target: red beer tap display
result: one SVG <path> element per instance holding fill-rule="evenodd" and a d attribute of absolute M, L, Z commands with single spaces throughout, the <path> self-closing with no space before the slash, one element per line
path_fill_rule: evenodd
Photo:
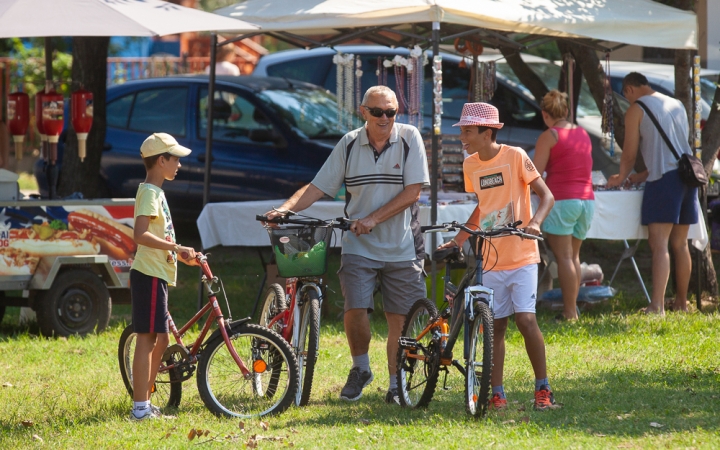
<path fill-rule="evenodd" d="M 14 142 L 16 159 L 22 159 L 23 151 L 23 141 L 29 125 L 29 97 L 26 93 L 20 92 L 16 92 L 8 95 L 7 106 L 8 127 Z"/>
<path fill-rule="evenodd" d="M 86 156 L 86 140 L 92 126 L 93 118 L 93 97 L 92 93 L 84 89 L 80 89 L 72 93 L 71 98 L 71 106 L 72 124 L 78 139 L 78 155 L 82 163 Z"/>
<path fill-rule="evenodd" d="M 64 100 L 63 96 L 55 91 L 51 90 L 43 95 L 42 100 L 42 125 L 48 140 L 49 145 L 48 158 L 51 164 L 54 165 L 57 159 L 57 144 L 63 128 Z"/>
<path fill-rule="evenodd" d="M 44 130 L 42 119 L 42 110 L 44 91 L 41 90 L 36 94 L 35 99 L 35 121 L 38 132 L 40 136 L 41 144 L 41 154 L 43 159 L 47 161 L 47 137 Z"/>

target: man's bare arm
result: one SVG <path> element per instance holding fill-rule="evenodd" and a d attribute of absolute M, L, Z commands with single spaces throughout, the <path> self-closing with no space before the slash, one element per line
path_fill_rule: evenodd
<path fill-rule="evenodd" d="M 362 218 L 353 223 L 350 230 L 358 236 L 369 233 L 372 228 L 403 211 L 419 200 L 422 184 L 407 185 L 400 193 L 386 204 L 376 210 L 364 218 Z"/>
<path fill-rule="evenodd" d="M 632 104 L 628 110 L 625 117 L 625 137 L 622 151 L 619 173 L 610 177 L 607 184 L 608 187 L 616 187 L 623 183 L 632 170 L 636 159 L 640 140 L 639 126 L 643 116 L 643 112 L 638 104 Z"/>
<path fill-rule="evenodd" d="M 298 212 L 306 209 L 325 195 L 320 189 L 310 183 L 301 188 L 289 199 L 280 206 L 277 210 L 282 211 L 290 210 L 296 212 Z M 272 211 L 268 211 L 265 215 L 269 218 L 274 218 L 283 214 L 275 210 L 274 210 Z"/>

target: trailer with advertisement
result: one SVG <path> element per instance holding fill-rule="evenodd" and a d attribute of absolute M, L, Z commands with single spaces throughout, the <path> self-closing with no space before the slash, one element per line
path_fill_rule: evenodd
<path fill-rule="evenodd" d="M 102 331 L 108 324 L 113 304 L 126 304 L 130 303 L 129 284 L 129 270 L 137 248 L 132 235 L 134 199 L 112 199 L 80 200 L 36 200 L 0 201 L 0 321 L 8 306 L 30 307 L 35 311 L 40 331 L 45 335 L 64 336 Z"/>

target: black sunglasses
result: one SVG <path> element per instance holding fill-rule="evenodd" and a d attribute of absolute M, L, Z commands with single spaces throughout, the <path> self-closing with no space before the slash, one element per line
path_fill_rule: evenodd
<path fill-rule="evenodd" d="M 398 111 L 395 109 L 390 109 L 384 110 L 381 108 L 374 107 L 370 107 L 363 105 L 362 106 L 367 109 L 371 116 L 378 118 L 382 118 L 383 114 L 390 118 L 394 117 Z"/>

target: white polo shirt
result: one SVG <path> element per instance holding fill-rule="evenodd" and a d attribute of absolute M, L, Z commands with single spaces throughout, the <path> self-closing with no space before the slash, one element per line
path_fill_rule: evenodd
<path fill-rule="evenodd" d="M 421 135 L 415 126 L 395 123 L 388 144 L 375 161 L 375 149 L 370 145 L 365 127 L 351 131 L 342 138 L 314 179 L 312 184 L 329 196 L 334 197 L 345 182 L 346 188 L 346 217 L 350 219 L 361 219 L 385 205 L 403 191 L 406 186 L 414 184 L 430 185 L 425 148 Z M 410 261 L 424 256 L 424 243 L 417 217 L 418 205 L 415 204 L 373 228 L 371 233 L 357 237 L 351 232 L 344 233 L 342 253 L 359 255 L 373 260 L 387 262 Z"/>

